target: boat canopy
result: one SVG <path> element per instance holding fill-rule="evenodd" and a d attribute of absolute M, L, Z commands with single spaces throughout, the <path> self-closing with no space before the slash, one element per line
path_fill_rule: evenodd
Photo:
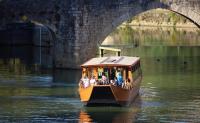
<path fill-rule="evenodd" d="M 80 66 L 83 67 L 95 67 L 102 66 L 100 67 L 106 66 L 111 67 L 118 66 L 122 66 L 129 67 L 135 65 L 140 59 L 139 57 L 135 57 L 121 56 L 114 56 L 110 57 L 105 57 L 93 58 L 88 61 Z"/>

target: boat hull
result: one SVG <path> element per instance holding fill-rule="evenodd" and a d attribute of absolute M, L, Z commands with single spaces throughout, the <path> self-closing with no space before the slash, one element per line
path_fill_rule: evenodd
<path fill-rule="evenodd" d="M 142 78 L 143 77 L 138 77 L 138 78 L 135 82 L 134 80 L 133 87 L 130 89 L 125 89 L 118 86 L 110 85 L 97 85 L 91 86 L 87 88 L 83 88 L 79 87 L 79 94 L 82 102 L 84 102 L 86 106 L 97 105 L 112 105 L 127 106 L 131 104 L 135 98 L 139 93 L 140 85 Z"/>

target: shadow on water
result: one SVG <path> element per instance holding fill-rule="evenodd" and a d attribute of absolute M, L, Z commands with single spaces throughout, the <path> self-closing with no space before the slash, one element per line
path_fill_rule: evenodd
<path fill-rule="evenodd" d="M 139 95 L 132 104 L 128 107 L 114 107 L 110 106 L 92 107 L 84 107 L 80 110 L 79 117 L 79 121 L 80 123 L 87 122 L 107 123 L 131 123 L 135 121 L 138 113 L 140 112 L 141 108 L 141 98 Z"/>
<path fill-rule="evenodd" d="M 32 69 L 32 65 L 31 67 L 30 64 L 26 64 L 20 59 L 15 59 L 12 58 L 8 59 L 0 59 L 0 122 L 5 123 L 3 122 L 22 123 L 37 122 L 41 123 L 46 122 L 60 122 L 77 121 L 77 114 L 82 106 L 82 105 L 78 98 L 77 84 L 79 77 L 80 79 L 81 71 L 79 70 L 60 70 L 38 69 Z"/>

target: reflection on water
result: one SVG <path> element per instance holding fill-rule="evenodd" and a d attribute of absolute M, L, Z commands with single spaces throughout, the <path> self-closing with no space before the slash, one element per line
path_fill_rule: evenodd
<path fill-rule="evenodd" d="M 139 27 L 135 26 L 131 27 L 129 26 L 125 26 L 127 27 L 121 27 L 115 30 L 112 34 L 107 37 L 103 43 L 103 45 L 126 45 L 126 47 L 134 46 L 136 47 L 140 45 L 141 46 L 200 46 L 199 37 L 200 39 L 200 30 L 197 28 L 183 28 L 163 27 L 156 28 L 148 27 Z"/>
<path fill-rule="evenodd" d="M 135 122 L 136 118 L 136 117 L 138 113 L 141 109 L 141 100 L 140 96 L 138 97 L 137 97 L 134 103 L 129 107 L 86 107 L 81 109 L 79 116 L 80 120 L 79 121 L 80 123 L 85 122 L 91 122 L 108 123 L 131 123 Z"/>
<path fill-rule="evenodd" d="M 9 60 L 0 60 L 0 118 L 0 122 L 26 122 L 24 123 L 31 122 L 57 122 L 71 120 L 77 120 L 77 118 L 73 118 L 82 106 L 78 98 L 77 87 L 77 78 L 80 78 L 81 74 L 81 70 L 48 70 L 34 69 L 35 67 L 24 64 L 18 59 L 11 59 Z"/>
<path fill-rule="evenodd" d="M 187 31 L 173 34 L 172 30 L 150 30 L 139 29 L 132 31 L 128 30 L 126 34 L 125 40 L 118 40 L 122 32 L 118 31 L 116 35 L 112 34 L 116 42 L 106 42 L 110 45 L 117 44 L 122 50 L 122 55 L 136 56 L 140 56 L 143 73 L 143 80 L 141 88 L 139 101 L 135 101 L 132 107 L 84 107 L 80 100 L 77 92 L 78 88 L 77 84 L 81 75 L 81 70 L 45 70 L 41 69 L 36 65 L 30 65 L 34 59 L 27 58 L 28 63 L 24 61 L 22 56 L 29 56 L 12 52 L 10 56 L 4 54 L 5 49 L 1 52 L 0 56 L 2 56 L 0 62 L 0 122 L 18 122 L 22 123 L 37 122 L 41 123 L 48 122 L 56 123 L 57 122 L 92 122 L 103 123 L 112 122 L 116 123 L 120 122 L 150 122 L 154 123 L 159 122 L 200 122 L 199 114 L 200 114 L 200 65 L 200 38 L 197 32 L 193 32 Z M 19 57 L 12 57 L 13 53 Z"/>
<path fill-rule="evenodd" d="M 15 63 L 16 61 L 25 64 L 30 65 L 41 66 L 45 68 L 52 68 L 53 64 L 53 55 L 52 48 L 48 47 L 44 47 L 26 46 L 0 46 L 0 59 L 4 59 L 5 63 L 10 62 L 11 62 Z"/>
<path fill-rule="evenodd" d="M 103 44 L 105 45 L 117 47 L 122 48 L 122 55 L 135 56 L 141 56 L 141 61 L 143 73 L 143 79 L 141 91 L 142 102 L 142 108 L 137 117 L 136 122 L 145 122 L 143 121 L 152 122 L 200 122 L 200 118 L 198 116 L 200 112 L 200 89 L 199 91 L 200 86 L 199 81 L 200 83 L 200 43 L 199 30 L 197 29 L 186 30 L 182 29 L 164 29 L 158 28 L 150 29 L 136 28 L 138 29 L 127 27 L 129 28 L 119 29 L 110 35 Z"/>

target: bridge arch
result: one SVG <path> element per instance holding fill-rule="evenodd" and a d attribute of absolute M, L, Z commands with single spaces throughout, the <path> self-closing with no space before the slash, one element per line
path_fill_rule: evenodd
<path fill-rule="evenodd" d="M 127 12 L 126 12 L 114 20 L 113 21 L 111 25 L 109 25 L 105 26 L 105 28 L 102 34 L 102 37 L 100 37 L 97 43 L 99 45 L 103 42 L 105 38 L 119 26 L 119 25 L 135 16 L 144 12 L 153 10 L 154 9 L 165 9 L 175 13 L 186 18 L 196 25 L 198 27 L 200 27 L 200 21 L 199 23 L 200 17 L 200 13 L 197 12 L 189 7 L 181 6 L 178 7 L 174 5 L 171 5 L 165 4 L 161 2 L 154 2 L 156 3 L 152 3 L 146 7 L 146 9 L 142 10 L 144 9 L 133 8 L 135 9 L 129 8 L 131 9 Z"/>

